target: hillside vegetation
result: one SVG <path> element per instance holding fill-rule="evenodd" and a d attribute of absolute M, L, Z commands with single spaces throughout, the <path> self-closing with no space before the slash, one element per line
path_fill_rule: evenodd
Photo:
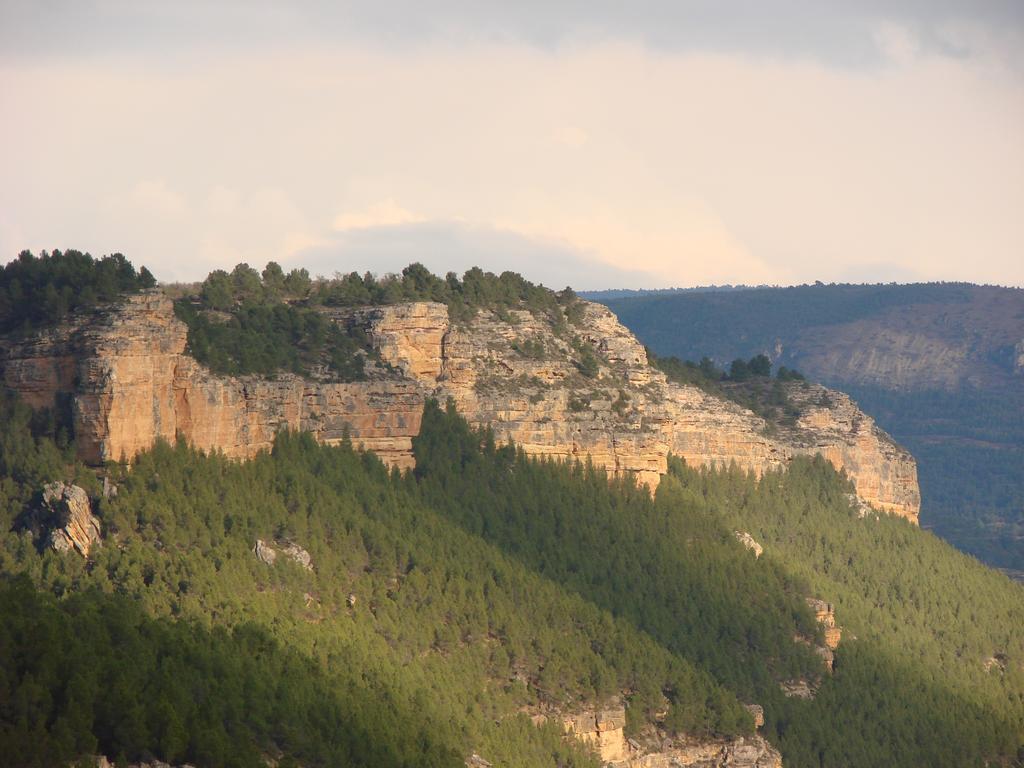
<path fill-rule="evenodd" d="M 35 256 L 30 251 L 23 251 L 17 259 L 6 264 L 0 272 L 0 333 L 26 335 L 39 327 L 61 322 L 74 312 L 88 311 L 98 305 L 115 300 L 120 295 L 155 286 L 155 279 L 145 266 L 138 270 L 120 253 L 98 259 L 76 250 L 55 250 Z"/>
<path fill-rule="evenodd" d="M 59 602 L 29 595 L 25 584 L 8 585 L 4 670 L 3 743 L 27 764 L 53 765 L 83 751 L 192 760 L 202 765 L 254 765 L 258 755 L 283 751 L 307 765 L 332 765 L 342 753 L 351 764 L 454 765 L 473 750 L 495 761 L 537 765 L 586 760 L 553 729 L 536 728 L 516 712 L 568 711 L 625 695 L 632 732 L 640 734 L 664 708 L 663 729 L 700 735 L 743 733 L 752 726 L 740 700 L 765 704 L 769 736 L 780 744 L 788 765 L 981 765 L 983 755 L 1013 755 L 1023 742 L 1021 646 L 1015 630 L 1024 619 L 1023 590 L 898 519 L 858 519 L 847 501 L 848 486 L 822 461 L 808 461 L 758 482 L 734 473 L 697 473 L 677 466 L 656 497 L 590 469 L 536 462 L 473 431 L 456 414 L 428 406 L 414 474 L 400 476 L 349 447 L 321 447 L 305 436 L 280 436 L 273 452 L 241 464 L 165 444 L 142 456 L 131 471 L 114 468 L 119 493 L 97 501 L 107 540 L 90 560 L 40 549 L 17 520 L 45 479 L 72 476 L 98 490 L 45 435 L 32 436 L 29 413 L 8 401 L 3 420 L 4 529 L 0 570 L 22 575 Z M 802 597 L 813 594 L 836 601 L 841 623 L 859 639 L 843 641 L 832 677 L 794 634 L 818 634 Z M 251 552 L 255 539 L 300 542 L 312 555 L 312 572 L 286 560 L 269 567 Z M 784 698 L 778 681 L 803 677 L 821 685 L 813 703 Z M 133 627 L 132 670 L 107 667 L 126 627 Z M 758 561 L 731 534 L 742 523 L 767 545 Z M 182 701 L 197 685 L 218 696 L 213 709 Z M 214 679 L 173 673 L 174 665 L 222 670 Z M 995 653 L 1012 661 L 1003 672 L 985 672 L 983 659 Z M 116 697 L 103 693 L 117 680 Z"/>
<path fill-rule="evenodd" d="M 673 458 L 656 494 L 586 465 L 539 461 L 469 425 L 450 406 L 428 401 L 414 446 L 416 469 L 401 473 L 349 444 L 319 445 L 307 434 L 279 433 L 271 449 L 244 463 L 161 442 L 126 464 L 83 467 L 59 418 L 1 395 L 0 402 L 0 761 L 20 766 L 63 766 L 97 752 L 123 763 L 157 759 L 206 766 L 398 766 L 461 766 L 474 752 L 497 766 L 597 767 L 595 755 L 563 734 L 560 716 L 620 701 L 627 707 L 626 734 L 653 750 L 668 739 L 721 739 L 754 734 L 749 702 L 765 707 L 763 734 L 782 751 L 787 768 L 850 768 L 1012 765 L 1024 757 L 1024 589 L 901 519 L 862 513 L 847 480 L 822 459 L 804 459 L 757 479 L 729 468 L 697 472 Z M 89 494 L 104 537 L 87 555 L 53 550 L 39 526 L 42 487 L 55 479 L 76 483 Z M 814 648 L 825 640 L 807 598 L 829 600 L 844 631 L 831 673 Z M 549 293 L 538 304 L 572 323 L 571 299 Z M 782 685 L 798 682 L 817 692 L 812 700 L 786 697 Z M 729 371 L 730 378 L 764 378 L 762 361 Z M 746 531 L 765 547 L 758 558 L 736 538 Z"/>
<path fill-rule="evenodd" d="M 446 304 L 453 322 L 466 322 L 484 307 L 504 316 L 510 308 L 524 308 L 547 315 L 555 324 L 564 328 L 578 301 L 570 289 L 556 294 L 509 271 L 498 276 L 473 267 L 461 279 L 452 272 L 442 280 L 419 264 L 411 264 L 398 275 L 351 274 L 312 281 L 306 270 L 296 269 L 287 274 L 273 261 L 261 273 L 246 264 L 239 264 L 229 273 L 221 269 L 211 273 L 194 293 L 176 301 L 176 315 L 188 325 L 189 354 L 219 374 L 257 374 L 267 376 L 288 372 L 343 381 L 357 381 L 366 378 L 367 361 L 375 357 L 366 338 L 354 329 L 346 329 L 328 319 L 322 310 L 339 310 L 414 301 L 432 301 Z"/>

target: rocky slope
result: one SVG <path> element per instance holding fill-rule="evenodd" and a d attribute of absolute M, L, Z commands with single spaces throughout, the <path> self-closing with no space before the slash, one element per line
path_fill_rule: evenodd
<path fill-rule="evenodd" d="M 491 426 L 498 440 L 512 439 L 528 453 L 564 459 L 585 459 L 616 473 L 632 473 L 652 487 L 666 470 L 669 452 L 695 465 L 735 464 L 758 473 L 784 465 L 796 455 L 820 453 L 850 475 L 863 502 L 916 521 L 919 500 L 914 459 L 884 434 L 847 396 L 821 387 L 794 385 L 790 396 L 802 406 L 797 426 L 779 429 L 744 408 L 691 387 L 674 384 L 649 365 L 644 348 L 605 306 L 587 303 L 577 324 L 558 323 L 523 310 L 498 314 L 481 310 L 469 324 L 452 324 L 444 304 L 422 302 L 331 312 L 334 321 L 364 329 L 385 365 L 372 367 L 368 381 L 342 383 L 282 375 L 272 378 L 215 376 L 186 354 L 186 326 L 174 317 L 172 302 L 157 290 L 129 297 L 120 304 L 4 349 L 3 382 L 36 408 L 71 400 L 77 445 L 86 461 L 129 459 L 159 438 L 173 440 L 179 433 L 197 447 L 246 458 L 270 446 L 278 429 L 304 429 L 323 442 L 338 442 L 346 436 L 399 468 L 412 466 L 411 440 L 418 432 L 425 398 L 451 399 L 472 423 Z M 597 357 L 596 373 L 583 364 L 588 356 Z"/>

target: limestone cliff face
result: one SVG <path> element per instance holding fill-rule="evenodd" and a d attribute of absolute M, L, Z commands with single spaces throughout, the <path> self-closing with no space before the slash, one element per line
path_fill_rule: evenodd
<path fill-rule="evenodd" d="M 640 741 L 624 737 L 625 711 L 621 704 L 601 709 L 584 711 L 561 717 L 565 734 L 590 746 L 598 755 L 602 763 L 613 768 L 677 768 L 682 765 L 697 768 L 782 768 L 781 754 L 760 736 L 707 740 L 684 738 L 666 738 L 657 729 L 647 728 L 647 733 Z"/>
<path fill-rule="evenodd" d="M 445 335 L 436 394 L 454 399 L 461 413 L 474 423 L 490 425 L 500 439 L 512 439 L 528 453 L 569 459 L 589 457 L 595 464 L 614 472 L 631 472 L 653 487 L 665 471 L 669 451 L 696 466 L 735 464 L 758 473 L 785 466 L 794 456 L 821 454 L 851 477 L 861 498 L 871 505 L 916 521 L 920 503 L 914 459 L 888 437 L 846 395 L 815 385 L 790 384 L 790 396 L 805 414 L 796 427 L 772 433 L 765 421 L 742 407 L 692 387 L 673 384 L 649 365 L 643 345 L 602 305 L 587 304 L 580 327 L 569 331 L 597 352 L 602 363 L 597 378 L 583 377 L 575 363 L 579 357 L 570 340 L 553 333 L 550 324 L 526 312 L 513 312 L 504 320 L 484 311 L 467 327 L 452 327 Z"/>
<path fill-rule="evenodd" d="M 646 754 L 640 755 L 620 763 L 614 763 L 614 768 L 676 768 L 680 766 L 691 766 L 695 768 L 783 768 L 782 755 L 761 736 L 741 737 L 728 741 L 724 740 L 684 743 Z"/>
<path fill-rule="evenodd" d="M 609 708 L 581 712 L 563 718 L 563 728 L 565 733 L 593 747 L 603 763 L 626 761 L 632 751 L 624 736 L 625 710 L 621 705 Z"/>
<path fill-rule="evenodd" d="M 179 433 L 199 448 L 244 458 L 269 447 L 280 428 L 306 430 L 325 443 L 340 441 L 346 432 L 359 444 L 399 467 L 412 467 L 411 440 L 417 434 L 426 397 L 451 398 L 470 423 L 491 425 L 498 440 L 512 439 L 529 454 L 586 460 L 617 473 L 632 473 L 653 488 L 665 471 L 670 451 L 696 466 L 735 464 L 758 473 L 785 465 L 796 455 L 820 453 L 850 475 L 863 502 L 916 520 L 919 502 L 914 460 L 876 427 L 846 396 L 821 387 L 795 388 L 791 396 L 802 401 L 802 417 L 796 427 L 776 431 L 748 410 L 692 387 L 675 385 L 648 364 L 645 349 L 605 306 L 584 303 L 582 320 L 575 325 L 525 311 L 481 312 L 468 324 L 452 324 L 444 304 L 420 302 L 329 313 L 335 321 L 364 331 L 386 366 L 375 366 L 368 382 L 334 383 L 284 375 L 273 378 L 214 376 L 185 353 L 186 327 L 174 317 L 172 303 L 157 290 L 126 298 L 120 305 L 5 349 L 4 382 L 35 407 L 54 404 L 61 395 L 72 399 L 77 440 L 84 459 L 91 462 L 132 457 L 159 438 L 171 440 Z M 599 361 L 596 375 L 582 363 L 587 350 Z"/>
<path fill-rule="evenodd" d="M 90 462 L 129 459 L 159 439 L 174 440 L 179 433 L 201 450 L 219 450 L 231 457 L 247 458 L 271 446 L 277 431 L 287 428 L 312 432 L 319 440 L 329 443 L 342 441 L 347 430 L 354 442 L 378 453 L 384 460 L 404 468 L 412 466 L 411 437 L 418 433 L 425 396 L 416 382 L 397 377 L 350 383 L 318 382 L 287 374 L 275 378 L 214 376 L 185 353 L 187 329 L 174 315 L 172 303 L 158 291 L 129 297 L 119 305 L 7 350 L 3 373 L 5 383 L 34 407 L 52 406 L 62 394 L 72 397 L 76 441 L 83 459 Z"/>

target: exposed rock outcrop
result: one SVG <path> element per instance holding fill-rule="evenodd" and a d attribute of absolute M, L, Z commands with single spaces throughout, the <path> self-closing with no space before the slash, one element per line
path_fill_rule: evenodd
<path fill-rule="evenodd" d="M 195 768 L 190 764 L 182 764 L 179 766 L 174 766 L 168 763 L 158 760 L 154 760 L 150 762 L 131 763 L 127 768 Z M 115 763 L 110 760 L 105 756 L 94 756 L 80 761 L 75 765 L 93 765 L 97 768 L 115 768 Z"/>
<path fill-rule="evenodd" d="M 763 552 L 763 547 L 747 532 L 739 531 L 735 531 L 735 535 L 738 541 L 754 553 L 755 558 L 759 558 Z"/>
<path fill-rule="evenodd" d="M 44 486 L 42 493 L 42 502 L 38 517 L 43 526 L 48 529 L 45 541 L 46 545 L 59 552 L 75 550 L 87 558 L 92 547 L 101 540 L 101 525 L 99 520 L 92 512 L 90 500 L 85 490 L 77 486 L 57 481 Z"/>
<path fill-rule="evenodd" d="M 268 565 L 272 565 L 276 562 L 277 552 L 265 542 L 261 539 L 257 539 L 253 551 L 258 560 Z"/>
<path fill-rule="evenodd" d="M 754 720 L 755 728 L 761 728 L 765 723 L 764 710 L 762 706 L 757 704 L 745 704 L 744 708 L 750 713 Z"/>
<path fill-rule="evenodd" d="M 677 768 L 681 766 L 691 766 L 695 768 L 782 768 L 782 755 L 760 736 L 738 738 L 733 740 L 696 741 L 680 743 L 664 750 L 637 756 L 620 763 L 612 764 L 617 768 Z"/>
<path fill-rule="evenodd" d="M 763 419 L 742 407 L 692 387 L 673 384 L 648 364 L 645 349 L 606 307 L 585 302 L 580 324 L 558 324 L 526 311 L 509 311 L 501 316 L 483 309 L 468 323 L 452 324 L 444 304 L 424 302 L 328 312 L 334 320 L 364 332 L 386 365 L 376 367 L 368 381 L 341 383 L 281 375 L 272 378 L 215 376 L 186 354 L 186 327 L 175 318 L 171 301 L 156 289 L 126 298 L 123 302 L 4 349 L 3 381 L 33 406 L 53 406 L 61 396 L 72 399 L 76 444 L 87 462 L 130 459 L 158 439 L 172 440 L 180 434 L 196 447 L 243 459 L 271 446 L 276 432 L 285 428 L 311 432 L 320 441 L 334 444 L 346 438 L 402 469 L 412 467 L 411 440 L 418 433 L 426 397 L 451 398 L 470 423 L 491 426 L 498 440 L 513 440 L 528 453 L 566 459 L 586 459 L 615 473 L 630 473 L 653 488 L 665 472 L 670 451 L 695 466 L 736 465 L 757 473 L 783 467 L 795 456 L 820 453 L 850 476 L 863 503 L 916 520 L 919 504 L 915 462 L 844 395 L 813 385 L 794 385 L 789 399 L 800 402 L 802 416 L 796 426 L 771 433 Z M 598 375 L 586 376 L 579 350 L 585 345 L 597 354 Z"/>
<path fill-rule="evenodd" d="M 566 733 L 583 742 L 593 746 L 603 762 L 617 763 L 628 759 L 630 748 L 624 736 L 625 718 L 625 710 L 621 705 L 608 708 L 581 712 L 563 718 L 563 727 Z"/>
<path fill-rule="evenodd" d="M 815 598 L 806 598 L 807 605 L 815 612 L 816 621 L 823 627 L 825 644 L 831 650 L 835 650 L 840 642 L 842 631 L 836 624 L 834 604 Z"/>
<path fill-rule="evenodd" d="M 620 704 L 601 709 L 589 710 L 561 717 L 565 733 L 593 747 L 602 762 L 616 768 L 677 768 L 681 766 L 694 766 L 698 768 L 782 768 L 781 755 L 760 736 L 727 740 L 705 740 L 666 737 L 656 729 L 650 728 L 647 736 L 639 740 L 624 737 L 625 711 Z M 757 726 L 763 725 L 763 710 L 757 705 L 749 705 Z"/>
<path fill-rule="evenodd" d="M 781 682 L 780 687 L 784 695 L 791 698 L 799 698 L 807 700 L 812 700 L 817 692 L 817 685 L 811 681 L 801 678 Z"/>
<path fill-rule="evenodd" d="M 312 571 L 313 567 L 311 556 L 308 551 L 293 542 L 274 542 L 274 546 L 258 538 L 252 551 L 258 559 L 268 565 L 274 565 L 279 553 L 296 563 L 307 570 Z"/>
<path fill-rule="evenodd" d="M 281 545 L 283 554 L 306 570 L 313 571 L 313 565 L 311 557 L 308 551 L 293 542 L 286 542 Z"/>
<path fill-rule="evenodd" d="M 412 466 L 411 437 L 418 433 L 424 399 L 422 389 L 413 381 L 398 377 L 351 383 L 314 382 L 289 374 L 272 378 L 215 376 L 185 353 L 187 328 L 175 318 L 171 302 L 158 290 L 130 296 L 121 303 L 7 349 L 3 373 L 5 383 L 33 407 L 53 406 L 61 394 L 72 396 L 75 439 L 83 459 L 93 463 L 130 458 L 162 438 L 172 442 L 179 433 L 200 450 L 218 450 L 232 457 L 247 458 L 271 446 L 278 430 L 285 428 L 312 432 L 322 442 L 337 443 L 349 433 L 356 444 L 378 453 L 384 460 L 404 468 Z"/>
<path fill-rule="evenodd" d="M 982 665 L 986 672 L 990 672 L 994 669 L 1001 673 L 1006 671 L 1008 664 L 1008 658 L 1005 653 L 999 652 L 983 660 Z"/>

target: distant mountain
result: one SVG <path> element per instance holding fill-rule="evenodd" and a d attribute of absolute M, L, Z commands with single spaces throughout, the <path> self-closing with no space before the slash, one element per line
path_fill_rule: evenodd
<path fill-rule="evenodd" d="M 593 301 L 602 302 L 614 299 L 661 295 L 668 295 L 680 293 L 699 293 L 749 290 L 748 286 L 735 286 L 729 285 L 713 286 L 703 286 L 683 288 L 648 289 L 610 289 L 591 291 L 582 291 L 577 294 L 581 297 Z"/>
<path fill-rule="evenodd" d="M 922 498 L 922 524 L 990 563 L 1016 571 L 1024 568 L 1024 290 L 960 283 L 900 285 L 818 285 L 725 292 L 693 292 L 605 300 L 606 304 L 657 354 L 697 360 L 706 355 L 720 363 L 765 353 L 778 365 L 797 368 L 811 378 L 846 390 L 918 459 Z"/>

